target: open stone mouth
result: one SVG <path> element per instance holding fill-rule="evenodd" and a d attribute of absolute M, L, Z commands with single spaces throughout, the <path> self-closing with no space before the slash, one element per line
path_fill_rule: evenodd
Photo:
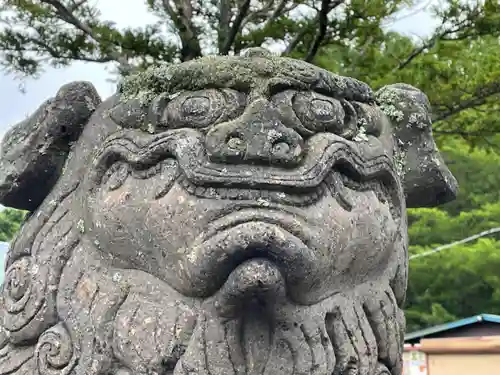
<path fill-rule="evenodd" d="M 388 204 L 392 217 L 397 221 L 401 216 L 400 200 L 397 194 L 396 186 L 387 179 L 383 179 L 378 176 L 364 180 L 351 172 L 349 168 L 342 165 L 337 165 L 327 174 L 322 182 L 313 187 L 296 187 L 274 186 L 252 187 L 245 184 L 239 185 L 235 183 L 230 186 L 224 185 L 218 186 L 214 184 L 203 186 L 192 183 L 186 176 L 182 175 L 179 180 L 180 185 L 189 193 L 201 198 L 237 200 L 242 201 L 253 201 L 264 207 L 272 203 L 298 207 L 312 205 L 328 195 L 333 196 L 341 207 L 347 211 L 351 211 L 356 203 L 354 199 L 356 193 L 372 191 L 381 204 Z"/>
<path fill-rule="evenodd" d="M 271 203 L 267 206 L 261 206 L 255 202 L 236 203 L 228 206 L 226 212 L 219 212 L 216 217 L 211 217 L 209 227 L 187 248 L 181 249 L 182 256 L 178 268 L 187 288 L 181 292 L 194 297 L 206 298 L 216 294 L 224 293 L 248 295 L 248 290 L 235 290 L 237 284 L 251 290 L 263 291 L 259 284 L 265 285 L 272 290 L 282 280 L 278 277 L 275 286 L 269 285 L 269 275 L 258 275 L 247 283 L 231 281 L 231 275 L 244 264 L 255 268 L 255 262 L 271 262 L 282 276 L 289 296 L 296 303 L 307 304 L 312 302 L 303 298 L 317 299 L 310 291 L 322 283 L 317 271 L 322 263 L 311 244 L 314 233 L 300 213 L 300 209 Z M 325 191 L 331 191 L 328 187 L 329 181 L 324 181 Z M 195 190 L 195 194 L 205 194 L 200 190 Z M 370 188 L 372 184 L 365 187 Z"/>
<path fill-rule="evenodd" d="M 294 212 L 299 206 L 303 207 L 318 202 L 329 194 L 334 197 L 344 210 L 351 211 L 357 203 L 356 193 L 371 191 L 382 204 L 388 204 L 393 220 L 398 221 L 401 217 L 397 186 L 391 186 L 391 180 L 380 174 L 365 179 L 352 173 L 348 166 L 336 165 L 316 187 L 300 188 L 267 185 L 261 188 L 237 185 L 227 186 L 201 186 L 193 184 L 184 176 L 180 178 L 180 183 L 189 193 L 202 198 L 231 200 L 236 204 L 228 206 L 228 212 L 221 212 L 218 217 L 211 219 L 211 226 L 203 235 L 196 239 L 190 248 L 183 250 L 185 257 L 180 269 L 189 286 L 185 292 L 203 298 L 222 292 L 227 288 L 234 289 L 236 284 L 226 285 L 234 271 L 240 268 L 243 263 L 255 267 L 254 262 L 265 260 L 274 264 L 283 276 L 288 294 L 296 303 L 307 304 L 312 301 L 303 300 L 304 296 L 312 294 L 304 291 L 315 289 L 322 281 L 313 277 L 320 262 L 309 243 L 312 234 L 308 232 L 307 225 Z M 253 290 L 261 290 L 254 285 L 249 286 Z M 233 289 L 231 294 L 238 294 Z"/>

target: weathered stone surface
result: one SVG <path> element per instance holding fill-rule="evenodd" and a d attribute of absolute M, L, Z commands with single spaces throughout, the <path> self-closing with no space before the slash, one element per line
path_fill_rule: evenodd
<path fill-rule="evenodd" d="M 1 305 L 0 374 L 135 375 L 143 374 L 204 375 L 400 375 L 405 320 L 401 309 L 405 296 L 407 273 L 407 237 L 406 206 L 433 205 L 453 198 L 457 184 L 442 162 L 431 136 L 428 102 L 417 89 L 399 84 L 374 94 L 363 82 L 325 72 L 301 61 L 273 56 L 259 48 L 239 57 L 212 57 L 150 70 L 123 82 L 121 92 L 99 105 L 68 152 L 65 169 L 56 173 L 58 181 L 36 199 L 35 210 L 10 248 Z M 37 172 L 23 173 L 23 187 L 41 183 Z M 19 156 L 31 155 L 42 142 L 23 143 Z M 11 184 L 8 191 L 19 203 L 24 189 Z M 67 123 L 80 124 L 84 116 L 77 109 Z M 43 124 L 59 123 L 57 111 L 51 111 Z M 12 202 L 4 193 L 2 203 Z"/>
<path fill-rule="evenodd" d="M 42 202 L 59 178 L 70 149 L 71 144 L 78 139 L 86 123 L 101 101 L 94 87 L 86 82 L 74 82 L 62 87 L 54 98 L 48 100 L 32 115 L 10 129 L 4 137 L 0 150 L 0 200 L 4 205 L 25 210 L 34 211 Z"/>
<path fill-rule="evenodd" d="M 433 206 L 444 203 L 454 199 L 457 193 L 458 185 L 454 177 L 446 166 L 438 151 L 432 136 L 432 123 L 430 113 L 430 104 L 425 94 L 411 86 L 404 84 L 397 84 L 384 87 L 377 94 L 377 102 L 387 115 L 391 118 L 395 137 L 398 143 L 399 168 L 404 186 L 405 198 L 407 207 L 416 207 Z"/>

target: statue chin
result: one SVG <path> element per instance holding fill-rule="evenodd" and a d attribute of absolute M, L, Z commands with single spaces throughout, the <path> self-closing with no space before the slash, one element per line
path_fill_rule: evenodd
<path fill-rule="evenodd" d="M 401 348 L 398 344 L 404 333 L 404 319 L 389 286 L 374 288 L 373 284 L 358 286 L 355 291 L 336 294 L 316 304 L 307 306 L 291 303 L 286 294 L 285 279 L 276 265 L 267 259 L 255 258 L 241 263 L 229 276 L 225 283 L 213 296 L 196 303 L 163 285 L 155 287 L 148 277 L 141 276 L 144 285 L 129 283 L 136 286 L 129 294 L 118 312 L 114 325 L 115 338 L 113 344 L 118 357 L 133 374 L 143 372 L 145 363 L 155 371 L 167 370 L 174 374 L 294 374 L 313 373 L 329 375 L 334 373 L 345 374 L 351 373 L 389 375 L 391 369 L 400 369 Z M 130 281 L 138 278 L 137 272 L 119 271 L 122 279 Z M 161 295 L 160 299 L 153 302 L 150 295 Z M 159 353 L 150 349 L 153 343 Z"/>
<path fill-rule="evenodd" d="M 402 312 L 408 273 L 406 206 L 434 206 L 454 198 L 457 183 L 444 164 L 432 138 L 430 107 L 424 93 L 404 84 L 385 87 L 375 95 L 367 85 L 355 79 L 341 77 L 298 60 L 271 56 L 261 48 L 244 55 L 204 58 L 154 69 L 144 78 L 141 74 L 127 78 L 117 94 L 102 103 L 91 84 L 79 82 L 63 86 L 56 96 L 6 134 L 0 153 L 0 204 L 31 211 L 9 251 L 0 301 L 0 375 L 160 375 L 401 375 L 405 320 Z"/>

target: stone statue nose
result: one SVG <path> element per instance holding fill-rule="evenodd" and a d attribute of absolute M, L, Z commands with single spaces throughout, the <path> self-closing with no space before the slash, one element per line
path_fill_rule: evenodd
<path fill-rule="evenodd" d="M 287 127 L 280 121 L 278 112 L 264 99 L 259 99 L 248 106 L 245 112 L 240 118 L 233 121 L 217 125 L 207 133 L 206 140 L 207 153 L 212 161 L 236 164 L 257 164 L 291 166 L 295 165 L 301 160 L 303 152 L 303 138 L 294 130 Z"/>

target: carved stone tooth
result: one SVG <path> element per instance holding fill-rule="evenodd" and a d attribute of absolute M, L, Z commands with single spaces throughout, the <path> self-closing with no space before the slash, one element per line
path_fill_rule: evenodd
<path fill-rule="evenodd" d="M 263 199 L 268 199 L 270 195 L 270 192 L 267 190 L 263 190 L 259 191 L 256 191 L 257 194 L 258 192 L 258 196 Z"/>
<path fill-rule="evenodd" d="M 184 187 L 186 191 L 190 193 L 191 194 L 195 194 L 196 188 L 197 187 L 193 185 L 188 181 L 186 179 L 186 183 Z"/>
<path fill-rule="evenodd" d="M 212 187 L 208 187 L 206 190 L 206 196 L 209 198 L 215 198 L 219 196 L 219 195 L 216 189 Z"/>
<path fill-rule="evenodd" d="M 227 191 L 227 198 L 230 199 L 235 199 L 239 198 L 240 194 L 240 191 L 238 189 L 234 188 L 229 188 Z"/>
<path fill-rule="evenodd" d="M 198 195 L 199 196 L 203 196 L 206 190 L 204 187 L 199 186 L 194 189 L 194 194 Z"/>
<path fill-rule="evenodd" d="M 218 192 L 220 196 L 224 199 L 226 199 L 228 195 L 229 189 L 224 187 L 225 188 L 218 188 Z"/>

